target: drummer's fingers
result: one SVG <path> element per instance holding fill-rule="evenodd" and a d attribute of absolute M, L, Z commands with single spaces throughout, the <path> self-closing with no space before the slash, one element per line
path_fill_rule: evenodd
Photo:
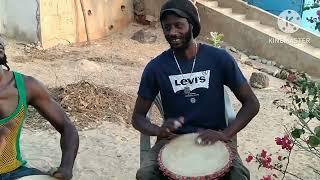
<path fill-rule="evenodd" d="M 182 124 L 184 124 L 184 117 L 180 116 L 178 119 L 178 121 Z"/>
<path fill-rule="evenodd" d="M 182 126 L 182 125 L 179 121 L 175 120 L 176 121 L 171 121 L 165 124 L 164 126 L 170 130 L 170 131 L 174 131 Z"/>
<path fill-rule="evenodd" d="M 215 141 L 216 140 L 212 139 L 213 138 L 208 136 L 206 137 L 202 140 L 204 145 L 209 145 L 214 143 Z"/>
<path fill-rule="evenodd" d="M 183 122 L 182 124 L 181 122 L 176 120 L 175 122 L 174 120 L 174 129 L 178 129 L 178 128 L 182 127 Z"/>
<path fill-rule="evenodd" d="M 201 143 L 199 144 L 208 145 L 215 143 L 218 139 L 218 137 L 214 134 L 211 133 L 207 131 L 206 131 L 202 133 L 197 137 L 201 139 Z"/>
<path fill-rule="evenodd" d="M 178 136 L 177 134 L 171 133 L 168 138 L 170 140 Z"/>
<path fill-rule="evenodd" d="M 60 173 L 56 173 L 52 176 L 55 177 L 56 179 L 63 180 L 65 179 L 63 175 Z"/>
<path fill-rule="evenodd" d="M 196 139 L 197 144 L 204 145 L 206 145 L 208 143 L 209 139 L 207 135 L 208 134 L 203 133 L 199 135 Z"/>

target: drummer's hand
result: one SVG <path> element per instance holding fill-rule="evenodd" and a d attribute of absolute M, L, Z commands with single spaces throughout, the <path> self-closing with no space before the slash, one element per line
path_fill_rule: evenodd
<path fill-rule="evenodd" d="M 222 141 L 226 142 L 230 141 L 230 138 L 225 135 L 226 134 L 221 131 L 217 131 L 208 129 L 209 130 L 206 130 L 200 131 L 198 137 L 196 139 L 196 143 L 202 145 L 209 145 L 213 144 L 217 141 Z"/>
<path fill-rule="evenodd" d="M 184 117 L 180 117 L 177 119 L 174 118 L 165 120 L 164 124 L 160 127 L 159 133 L 158 137 L 162 138 L 171 139 L 177 136 L 176 134 L 172 133 L 173 132 L 179 128 L 184 124 Z"/>
<path fill-rule="evenodd" d="M 73 175 L 72 174 L 72 170 L 68 170 L 64 168 L 59 167 L 58 170 L 53 173 L 53 177 L 54 177 L 60 180 L 69 180 L 71 179 Z"/>

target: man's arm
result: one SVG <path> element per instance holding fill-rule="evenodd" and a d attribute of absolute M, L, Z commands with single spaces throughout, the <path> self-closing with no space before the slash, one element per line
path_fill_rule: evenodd
<path fill-rule="evenodd" d="M 150 108 L 152 104 L 152 101 L 145 99 L 140 96 L 138 96 L 135 106 L 132 118 L 132 123 L 133 127 L 142 133 L 151 136 L 157 136 L 161 138 L 166 138 L 170 139 L 176 136 L 173 132 L 174 131 L 183 125 L 184 121 L 185 120 L 181 117 L 177 119 L 169 119 L 165 121 L 161 127 L 151 123 L 151 121 L 146 118 L 146 115 Z"/>
<path fill-rule="evenodd" d="M 227 141 L 226 142 L 230 140 L 250 122 L 258 112 L 260 107 L 259 101 L 258 100 L 252 91 L 248 83 L 247 84 L 246 82 L 242 84 L 238 90 L 233 91 L 235 95 L 242 104 L 241 108 L 237 114 L 235 119 L 227 128 L 222 131 L 217 131 L 209 129 L 206 130 L 201 132 L 197 139 L 199 144 L 204 145 L 211 144 L 219 140 L 223 141 Z"/>
<path fill-rule="evenodd" d="M 27 93 L 27 103 L 37 109 L 37 110 L 44 118 L 48 120 L 53 127 L 61 134 L 60 144 L 62 152 L 62 157 L 60 166 L 57 173 L 60 174 L 57 176 L 64 175 L 63 179 L 72 179 L 72 171 L 74 163 L 77 153 L 79 145 L 79 138 L 78 133 L 75 127 L 61 107 L 56 101 L 52 99 L 47 90 L 40 82 L 33 78 L 25 76 L 25 81 Z"/>
<path fill-rule="evenodd" d="M 201 132 L 199 136 L 200 140 L 200 144 L 204 145 L 213 143 L 219 140 L 224 141 L 228 141 L 247 125 L 254 117 L 258 113 L 260 106 L 259 102 L 245 78 L 233 57 L 224 50 L 223 54 L 222 54 L 221 58 L 223 58 L 223 65 L 224 81 L 224 85 L 226 85 L 230 88 L 242 105 L 241 109 L 239 111 L 236 116 L 235 120 L 222 132 L 213 130 L 208 130 Z"/>
<path fill-rule="evenodd" d="M 242 106 L 238 113 L 237 112 L 236 118 L 224 131 L 225 135 L 229 138 L 231 138 L 235 135 L 247 125 L 256 115 L 259 112 L 260 106 L 259 102 L 248 83 L 247 82 L 243 84 L 242 84 L 238 90 L 233 92 L 239 101 L 241 102 Z"/>
<path fill-rule="evenodd" d="M 132 123 L 133 127 L 142 133 L 151 136 L 156 136 L 160 133 L 159 132 L 160 127 L 156 125 L 151 123 L 151 121 L 146 118 L 146 115 L 150 108 L 152 104 L 152 101 L 145 99 L 140 96 L 138 96 L 136 102 L 132 118 Z"/>

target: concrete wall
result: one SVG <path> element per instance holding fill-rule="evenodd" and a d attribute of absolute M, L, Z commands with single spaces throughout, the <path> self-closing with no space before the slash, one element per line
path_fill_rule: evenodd
<path fill-rule="evenodd" d="M 166 3 L 166 0 L 146 0 L 144 1 L 145 5 L 145 10 L 146 14 L 151 15 L 157 18 L 159 18 L 160 14 L 160 10 L 162 5 L 163 5 L 165 1 Z"/>
<path fill-rule="evenodd" d="M 84 20 L 80 2 L 80 0 L 42 0 L 40 4 L 41 18 L 41 38 L 43 47 L 46 48 L 62 43 L 69 43 L 86 41 L 86 34 Z M 88 33 L 91 40 L 103 37 L 113 32 L 118 31 L 126 27 L 133 19 L 133 4 L 132 0 L 83 0 L 85 11 L 87 18 Z"/>
<path fill-rule="evenodd" d="M 37 11 L 38 5 L 37 0 L 0 0 L 0 33 L 12 38 L 32 42 L 38 42 L 37 26 L 38 28 L 37 17 Z"/>
<path fill-rule="evenodd" d="M 262 57 L 273 60 L 290 68 L 295 68 L 299 70 L 307 72 L 317 77 L 320 77 L 320 63 L 319 59 L 307 53 L 301 51 L 297 49 L 293 46 L 283 43 L 268 43 L 269 39 L 273 37 L 268 34 L 263 33 L 259 30 L 242 23 L 240 23 L 231 17 L 220 13 L 201 4 L 198 4 L 199 11 L 201 16 L 202 26 L 202 30 L 201 34 L 206 35 L 210 33 L 210 31 L 215 31 L 220 32 L 224 34 L 224 38 L 226 42 L 230 42 L 233 46 L 240 50 L 247 50 L 249 53 L 261 56 Z"/>

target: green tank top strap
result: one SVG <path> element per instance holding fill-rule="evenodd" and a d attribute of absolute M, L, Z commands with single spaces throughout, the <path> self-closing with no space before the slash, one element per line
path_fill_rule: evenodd
<path fill-rule="evenodd" d="M 21 100 L 24 106 L 24 108 L 25 108 L 29 107 L 27 105 L 26 95 L 26 91 L 24 79 L 23 75 L 17 72 L 13 72 L 15 77 L 17 89 L 18 89 L 19 96 L 19 100 Z"/>

